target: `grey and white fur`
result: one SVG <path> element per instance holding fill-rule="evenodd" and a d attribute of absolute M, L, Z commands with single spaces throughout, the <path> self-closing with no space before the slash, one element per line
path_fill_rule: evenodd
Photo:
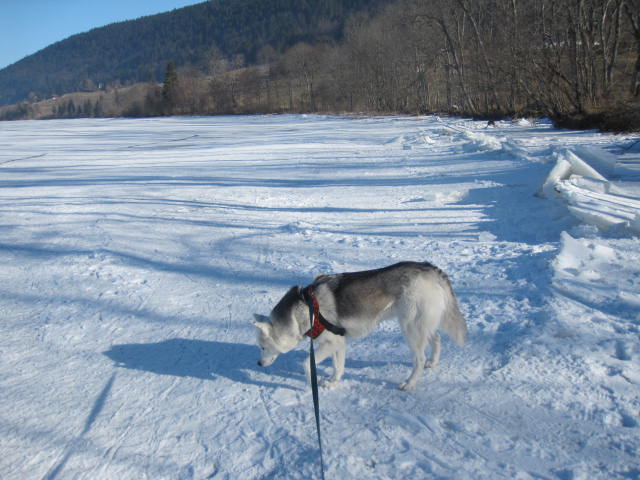
<path fill-rule="evenodd" d="M 346 345 L 346 338 L 363 337 L 372 331 L 377 324 L 386 319 L 397 318 L 404 336 L 412 352 L 413 358 L 413 368 L 408 378 L 398 386 L 403 390 L 409 391 L 414 389 L 422 374 L 425 367 L 435 367 L 439 361 L 441 346 L 439 328 L 460 344 L 464 342 L 467 332 L 466 323 L 458 307 L 456 298 L 447 275 L 438 268 L 429 263 L 402 262 L 387 267 L 374 270 L 318 276 L 312 284 L 323 316 L 332 323 L 346 329 L 346 337 L 325 331 L 314 341 L 316 362 L 320 363 L 331 355 L 333 362 L 333 375 L 323 386 L 331 386 L 339 382 L 344 372 Z M 304 334 L 310 327 L 309 308 L 302 295 L 302 287 L 296 286 L 290 289 L 272 310 L 269 317 L 256 314 L 257 340 L 262 352 L 258 364 L 265 367 L 271 365 L 279 354 L 289 352 L 304 338 Z M 425 352 L 428 343 L 431 348 L 431 358 L 427 362 Z M 310 366 L 308 358 L 303 365 L 309 378 Z"/>

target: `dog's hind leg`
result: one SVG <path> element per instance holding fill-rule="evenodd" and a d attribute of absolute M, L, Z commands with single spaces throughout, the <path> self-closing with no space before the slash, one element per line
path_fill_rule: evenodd
<path fill-rule="evenodd" d="M 401 328 L 413 355 L 413 369 L 408 379 L 400 384 L 399 388 L 405 391 L 409 391 L 413 390 L 422 375 L 426 361 L 425 349 L 427 344 L 428 333 L 425 329 L 424 325 L 414 317 L 407 321 L 401 321 Z"/>
<path fill-rule="evenodd" d="M 434 368 L 438 364 L 440 356 L 441 348 L 441 338 L 438 332 L 434 332 L 430 339 L 431 354 L 431 358 L 425 364 L 425 368 Z"/>

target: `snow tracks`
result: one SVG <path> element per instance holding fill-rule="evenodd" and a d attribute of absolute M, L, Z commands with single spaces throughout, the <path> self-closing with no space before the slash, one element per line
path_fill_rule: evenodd
<path fill-rule="evenodd" d="M 396 388 L 410 369 L 410 353 L 395 322 L 384 323 L 369 336 L 348 345 L 345 379 L 336 388 L 320 392 L 328 478 L 575 479 L 625 479 L 639 476 L 639 370 L 640 247 L 636 229 L 640 156 L 636 138 L 557 130 L 547 122 L 487 123 L 434 117 L 357 117 L 279 116 L 6 122 L 0 132 L 0 403 L 0 479 L 309 479 L 318 475 L 311 395 L 301 367 L 307 345 L 282 356 L 268 369 L 258 368 L 251 314 L 266 313 L 292 284 L 306 285 L 319 273 L 362 270 L 405 260 L 431 261 L 448 273 L 469 326 L 468 342 L 461 348 L 444 339 L 441 361 L 409 394 Z"/>

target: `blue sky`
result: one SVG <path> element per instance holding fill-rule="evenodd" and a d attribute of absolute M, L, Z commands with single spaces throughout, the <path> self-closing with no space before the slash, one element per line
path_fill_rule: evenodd
<path fill-rule="evenodd" d="M 116 22 L 167 11 L 177 8 L 202 2 L 202 0 L 0 0 L 0 69 L 5 67 L 56 42 L 75 34 L 87 31 L 93 28 Z"/>

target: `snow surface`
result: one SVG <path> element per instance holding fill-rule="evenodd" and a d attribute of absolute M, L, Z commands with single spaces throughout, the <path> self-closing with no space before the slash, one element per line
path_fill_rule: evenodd
<path fill-rule="evenodd" d="M 372 335 L 349 344 L 344 382 L 320 394 L 327 478 L 583 479 L 627 479 L 640 477 L 640 240 L 632 226 L 640 205 L 640 148 L 635 137 L 553 129 L 549 122 L 499 122 L 491 129 L 483 122 L 433 117 L 354 118 L 314 116 L 239 117 L 88 120 L 1 123 L 0 132 L 0 479 L 297 479 L 320 478 L 311 395 L 301 367 L 308 345 L 282 356 L 268 369 L 258 367 L 252 313 L 267 313 L 291 284 L 308 284 L 316 274 L 376 268 L 402 260 L 429 260 L 448 272 L 469 326 L 469 340 L 462 348 L 445 338 L 440 366 L 427 372 L 413 393 L 396 389 L 410 371 L 410 355 L 395 322 L 383 323 Z M 597 181 L 573 173 L 553 179 L 554 199 L 535 196 L 558 160 L 570 151 L 605 178 Z M 622 228 L 611 228 L 598 212 L 621 219 Z"/>

